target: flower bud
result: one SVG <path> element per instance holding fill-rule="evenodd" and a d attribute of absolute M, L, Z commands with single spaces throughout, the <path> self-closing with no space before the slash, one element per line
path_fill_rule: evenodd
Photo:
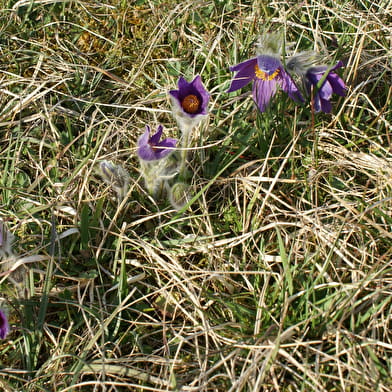
<path fill-rule="evenodd" d="M 191 197 L 189 189 L 189 185 L 186 184 L 182 182 L 177 182 L 179 183 L 176 183 L 171 187 L 169 195 L 171 204 L 176 210 L 180 210 L 182 208 L 190 201 Z"/>
<path fill-rule="evenodd" d="M 119 201 L 122 201 L 125 197 L 128 191 L 130 179 L 128 172 L 124 168 L 119 165 L 115 165 L 111 162 L 106 160 L 99 163 L 99 173 L 102 178 L 104 182 L 111 186 L 112 188 L 117 194 Z"/>

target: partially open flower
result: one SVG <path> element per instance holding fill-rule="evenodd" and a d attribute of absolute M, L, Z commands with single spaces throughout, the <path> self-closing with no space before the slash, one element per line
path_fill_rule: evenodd
<path fill-rule="evenodd" d="M 10 330 L 8 320 L 6 315 L 4 311 L 0 309 L 0 339 L 4 339 L 8 334 Z"/>
<path fill-rule="evenodd" d="M 277 86 L 278 85 L 294 100 L 303 102 L 303 98 L 300 92 L 292 78 L 285 70 L 279 58 L 272 55 L 259 55 L 256 57 L 231 67 L 230 70 L 236 73 L 227 92 L 233 92 L 245 86 L 249 83 L 253 81 L 253 98 L 261 112 L 265 111 L 272 97 L 275 95 Z"/>
<path fill-rule="evenodd" d="M 172 159 L 176 156 L 170 155 L 174 150 L 177 143 L 177 139 L 167 138 L 160 141 L 163 131 L 163 127 L 159 124 L 157 131 L 154 135 L 150 136 L 150 127 L 146 125 L 146 132 L 138 139 L 138 148 L 137 153 L 140 159 L 140 163 L 141 173 L 144 179 L 146 188 L 151 195 L 156 196 L 164 189 L 164 185 L 167 180 L 173 177 L 177 174 L 177 165 L 172 163 Z"/>
<path fill-rule="evenodd" d="M 305 74 L 305 82 L 308 92 L 311 93 L 311 91 L 314 87 L 313 102 L 313 107 L 316 112 L 322 111 L 326 113 L 331 112 L 332 106 L 330 102 L 333 93 L 344 96 L 346 92 L 346 87 L 344 82 L 337 74 L 332 71 L 343 66 L 343 64 L 340 60 L 336 65 L 329 69 L 327 66 L 310 67 Z M 319 86 L 319 81 L 322 84 Z M 325 75 L 327 71 L 329 73 Z"/>
<path fill-rule="evenodd" d="M 197 125 L 208 113 L 208 108 L 207 108 L 210 96 L 203 84 L 199 75 L 197 75 L 192 82 L 188 82 L 181 76 L 178 82 L 178 90 L 172 90 L 169 92 L 173 108 L 173 113 L 177 120 L 182 131 L 187 130 Z"/>
<path fill-rule="evenodd" d="M 147 161 L 152 161 L 161 159 L 165 157 L 171 153 L 176 146 L 177 140 L 171 138 L 167 138 L 160 141 L 163 131 L 163 126 L 159 124 L 157 131 L 154 135 L 150 136 L 150 128 L 147 124 L 145 133 L 139 138 L 138 143 L 138 148 L 137 153 L 140 159 Z"/>

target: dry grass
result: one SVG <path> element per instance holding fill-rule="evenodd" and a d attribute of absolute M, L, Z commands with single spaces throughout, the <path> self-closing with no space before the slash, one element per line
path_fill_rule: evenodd
<path fill-rule="evenodd" d="M 3 255 L 1 281 L 3 304 L 9 310 L 12 332 L 0 345 L 0 385 L 4 391 L 168 391 L 388 391 L 392 388 L 391 333 L 392 246 L 391 59 L 391 6 L 388 1 L 312 2 L 207 2 L 113 1 L 106 2 L 34 1 L 5 1 L 0 14 L 0 146 L 1 150 L 0 215 L 15 238 L 13 253 Z M 256 36 L 265 29 L 283 28 L 299 50 L 316 49 L 333 60 L 345 60 L 344 78 L 348 86 L 347 97 L 334 101 L 334 115 L 312 118 L 308 109 L 279 104 L 264 115 L 257 115 L 250 98 L 225 94 L 230 78 L 228 66 L 251 56 Z M 166 94 L 181 73 L 189 79 L 200 73 L 211 95 L 210 118 L 195 137 L 195 148 L 192 156 L 194 201 L 185 212 L 175 212 L 164 199 L 155 201 L 145 192 L 135 155 L 136 140 L 146 125 L 163 124 L 170 135 L 178 133 Z M 131 182 L 126 198 L 120 203 L 95 170 L 101 160 L 110 160 L 128 169 Z"/>

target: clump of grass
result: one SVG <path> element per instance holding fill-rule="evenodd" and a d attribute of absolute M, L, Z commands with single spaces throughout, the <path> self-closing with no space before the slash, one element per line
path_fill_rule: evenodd
<path fill-rule="evenodd" d="M 0 150 L 0 218 L 15 237 L 12 262 L 3 256 L 0 283 L 12 330 L 0 344 L 0 385 L 4 391 L 82 391 L 86 390 L 281 391 L 388 391 L 391 386 L 391 224 L 392 208 L 391 101 L 388 2 L 336 4 L 328 1 L 250 3 L 211 1 L 207 3 L 141 2 L 7 2 L 0 14 Z M 313 116 L 308 109 L 295 107 L 280 94 L 266 113 L 259 114 L 246 94 L 225 94 L 231 75 L 227 67 L 252 56 L 259 33 L 283 28 L 298 50 L 316 49 L 346 63 L 343 76 L 349 88 L 346 97 L 334 101 L 334 114 Z M 147 125 L 162 123 L 173 137 L 178 137 L 167 96 L 181 74 L 189 80 L 199 73 L 211 95 L 209 120 L 199 130 L 191 156 L 193 199 L 181 212 L 174 211 L 165 200 L 151 198 L 144 189 L 135 152 L 137 139 Z M 129 173 L 129 188 L 119 201 L 115 191 L 97 173 L 98 163 L 106 161 L 122 167 Z"/>

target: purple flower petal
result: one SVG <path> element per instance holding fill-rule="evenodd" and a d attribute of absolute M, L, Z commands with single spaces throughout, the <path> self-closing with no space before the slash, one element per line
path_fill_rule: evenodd
<path fill-rule="evenodd" d="M 181 100 L 180 94 L 180 90 L 171 90 L 170 89 L 169 94 L 172 96 L 177 100 L 180 102 Z"/>
<path fill-rule="evenodd" d="M 260 70 L 264 72 L 269 76 L 275 73 L 276 70 L 280 69 L 282 65 L 279 59 L 275 57 L 267 55 L 259 55 L 257 58 L 257 64 Z"/>
<path fill-rule="evenodd" d="M 321 111 L 328 113 L 332 110 L 332 106 L 330 102 L 333 93 L 344 96 L 346 92 L 346 87 L 344 82 L 337 74 L 332 71 L 343 66 L 343 64 L 340 60 L 335 66 L 328 70 L 328 67 L 322 66 L 309 68 L 305 76 L 307 80 L 307 88 L 310 93 L 312 86 L 317 86 L 319 82 L 323 79 L 326 72 L 329 71 L 322 84 L 314 94 L 313 101 L 313 105 L 316 112 Z"/>
<path fill-rule="evenodd" d="M 165 157 L 171 153 L 174 149 L 176 147 L 177 139 L 167 138 L 163 140 L 160 143 L 155 146 L 154 147 L 154 152 L 157 159 L 161 159 Z"/>
<path fill-rule="evenodd" d="M 196 79 L 196 78 L 191 82 L 187 82 L 185 78 L 181 76 L 178 81 L 178 90 L 171 90 L 170 93 L 171 94 L 176 97 L 182 101 L 185 97 L 189 95 L 194 94 L 200 95 L 199 91 L 197 90 L 193 84 Z"/>
<path fill-rule="evenodd" d="M 319 95 L 320 99 L 326 100 L 330 100 L 332 96 L 333 90 L 331 85 L 328 80 L 325 80 L 321 87 L 320 86 L 319 90 L 315 93 Z"/>
<path fill-rule="evenodd" d="M 10 330 L 8 320 L 4 312 L 5 311 L 0 310 L 0 339 L 4 339 L 8 334 Z"/>
<path fill-rule="evenodd" d="M 200 75 L 197 75 L 193 81 L 191 83 L 196 90 L 197 90 L 201 97 L 202 102 L 201 103 L 201 109 L 199 113 L 197 114 L 202 114 L 206 115 L 207 113 L 207 106 L 209 101 L 210 95 L 204 87 Z"/>
<path fill-rule="evenodd" d="M 146 145 L 138 148 L 138 149 L 137 153 L 140 159 L 147 161 L 152 161 L 158 159 L 160 159 L 156 156 L 156 152 L 153 151 L 152 148 L 147 145 Z"/>
<path fill-rule="evenodd" d="M 320 113 L 321 108 L 321 104 L 320 99 L 318 95 L 315 95 L 313 98 L 313 103 L 312 101 L 314 111 L 318 113 L 319 111 Z"/>
<path fill-rule="evenodd" d="M 139 137 L 138 142 L 138 146 L 142 146 L 147 145 L 150 137 L 150 131 L 151 131 L 149 126 L 147 124 L 146 126 L 146 130 L 143 135 Z"/>
<path fill-rule="evenodd" d="M 265 80 L 257 79 L 253 86 L 253 97 L 260 111 L 263 112 L 265 111 L 271 99 L 276 93 L 276 80 Z"/>
<path fill-rule="evenodd" d="M 323 111 L 325 113 L 330 113 L 332 109 L 332 106 L 329 100 L 321 99 L 320 97 L 321 111 Z"/>
<path fill-rule="evenodd" d="M 170 154 L 173 150 L 176 145 L 177 139 L 167 138 L 160 141 L 163 131 L 162 125 L 158 125 L 157 131 L 154 135 L 150 137 L 150 128 L 147 124 L 145 133 L 139 138 L 138 143 L 138 148 L 137 153 L 140 159 L 147 161 L 159 160 Z"/>
<path fill-rule="evenodd" d="M 157 146 L 159 142 L 163 132 L 163 126 L 161 125 L 159 125 L 157 129 L 157 131 L 154 135 L 150 137 L 149 142 L 149 144 L 155 146 L 156 144 Z"/>
<path fill-rule="evenodd" d="M 333 71 L 339 68 L 344 67 L 344 65 L 342 61 L 340 59 L 335 66 L 331 68 L 330 72 L 331 71 Z"/>
<path fill-rule="evenodd" d="M 163 148 L 174 148 L 176 146 L 177 140 L 178 139 L 169 138 L 167 138 L 156 144 L 156 147 Z"/>
<path fill-rule="evenodd" d="M 190 93 L 192 83 L 188 83 L 186 79 L 182 76 L 181 76 L 178 81 L 178 85 L 179 91 L 181 98 L 182 98 Z"/>
<path fill-rule="evenodd" d="M 255 67 L 257 64 L 257 58 L 252 59 L 248 60 L 230 68 L 231 71 L 237 72 L 237 73 L 232 80 L 229 88 L 226 92 L 232 92 L 237 90 L 243 87 L 255 79 Z"/>
<path fill-rule="evenodd" d="M 296 101 L 303 102 L 304 102 L 304 99 L 301 94 L 293 79 L 291 77 L 283 68 L 280 68 L 280 73 L 278 77 L 278 81 L 283 91 L 284 91 L 288 94 L 290 98 Z"/>
<path fill-rule="evenodd" d="M 334 73 L 330 73 L 327 78 L 327 79 L 331 85 L 334 93 L 339 95 L 341 96 L 345 96 L 346 92 L 346 87 L 344 82 L 338 75 Z"/>

